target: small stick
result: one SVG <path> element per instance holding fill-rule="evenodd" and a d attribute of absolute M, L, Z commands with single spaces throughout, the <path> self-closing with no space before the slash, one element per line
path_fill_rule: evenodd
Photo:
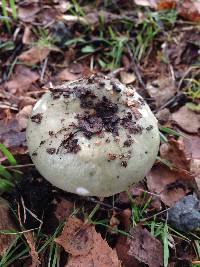
<path fill-rule="evenodd" d="M 143 81 L 138 68 L 134 58 L 134 56 L 131 50 L 129 45 L 127 43 L 126 45 L 127 49 L 132 62 L 133 68 L 133 69 L 138 80 L 143 89 L 146 91 L 146 86 L 144 82 Z"/>

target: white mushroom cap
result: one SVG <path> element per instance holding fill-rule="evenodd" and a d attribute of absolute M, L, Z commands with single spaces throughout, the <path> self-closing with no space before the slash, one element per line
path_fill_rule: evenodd
<path fill-rule="evenodd" d="M 141 97 L 132 87 L 127 87 L 122 84 L 116 79 L 111 79 L 105 76 L 92 76 L 86 80 L 86 78 L 56 86 L 53 90 L 43 95 L 33 108 L 32 115 L 28 123 L 27 132 L 27 139 L 29 151 L 33 161 L 39 172 L 49 181 L 54 185 L 66 191 L 82 195 L 93 196 L 109 196 L 125 190 L 131 185 L 141 180 L 150 170 L 156 158 L 159 146 L 159 133 L 156 119 L 148 106 Z"/>

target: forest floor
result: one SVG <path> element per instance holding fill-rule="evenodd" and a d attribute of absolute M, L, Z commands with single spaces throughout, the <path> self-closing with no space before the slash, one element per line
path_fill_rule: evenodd
<path fill-rule="evenodd" d="M 200 26 L 200 2 L 191 0 L 177 1 L 152 1 L 148 0 L 122 1 L 80 1 L 76 0 L 68 1 L 59 0 L 55 1 L 11 1 L 2 0 L 0 4 L 0 166 L 0 188 L 1 192 L 0 209 L 0 266 L 16 266 L 105 267 L 123 266 L 125 267 L 156 266 L 177 267 L 200 266 L 200 215 L 198 198 L 200 197 Z M 161 139 L 159 154 L 155 163 L 150 172 L 141 183 L 132 186 L 129 190 L 103 200 L 93 197 L 83 197 L 62 191 L 54 187 L 44 180 L 34 167 L 27 150 L 25 134 L 27 122 L 36 101 L 47 91 L 51 84 L 55 85 L 61 82 L 74 80 L 95 73 L 111 74 L 126 85 L 131 84 L 143 97 L 150 106 L 158 120 Z"/>

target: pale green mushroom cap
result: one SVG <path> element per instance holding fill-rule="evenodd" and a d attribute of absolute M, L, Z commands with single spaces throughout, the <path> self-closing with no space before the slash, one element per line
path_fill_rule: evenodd
<path fill-rule="evenodd" d="M 63 84 L 44 94 L 34 107 L 27 128 L 27 139 L 29 152 L 34 163 L 39 172 L 50 182 L 57 187 L 63 190 L 81 195 L 107 197 L 128 189 L 128 187 L 144 178 L 151 168 L 156 158 L 159 146 L 159 133 L 156 119 L 149 107 L 135 90 L 122 84 L 116 79 L 111 79 L 105 76 L 93 76 L 88 79 L 84 78 L 73 82 Z"/>

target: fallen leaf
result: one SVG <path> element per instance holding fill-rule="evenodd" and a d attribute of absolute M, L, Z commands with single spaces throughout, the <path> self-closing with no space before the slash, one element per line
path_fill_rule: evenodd
<path fill-rule="evenodd" d="M 198 136 L 189 135 L 185 137 L 180 137 L 184 144 L 185 152 L 188 158 L 191 159 L 200 159 L 200 137 Z"/>
<path fill-rule="evenodd" d="M 177 9 L 180 16 L 188 20 L 196 22 L 200 22 L 200 0 L 186 0 L 182 1 L 177 1 Z"/>
<path fill-rule="evenodd" d="M 196 183 L 197 185 L 198 190 L 200 191 L 200 159 L 192 159 L 191 162 L 190 169 L 191 167 L 191 172 L 194 174 Z"/>
<path fill-rule="evenodd" d="M 187 188 L 187 184 L 183 177 L 181 176 L 179 172 L 171 170 L 166 166 L 161 164 L 155 164 L 157 165 L 153 166 L 151 170 L 147 176 L 147 184 L 149 191 L 158 194 L 162 201 L 164 203 L 168 206 L 171 206 L 179 200 L 183 198 L 189 191 Z"/>
<path fill-rule="evenodd" d="M 33 65 L 43 61 L 49 54 L 51 50 L 49 47 L 45 47 L 35 46 L 24 52 L 18 57 L 19 60 L 26 64 L 33 64 Z"/>
<path fill-rule="evenodd" d="M 16 118 L 12 118 L 12 119 L 8 121 L 0 120 L 0 142 L 4 144 L 7 148 L 16 148 L 21 146 L 25 144 L 26 137 L 25 136 L 25 132 L 20 132 L 19 128 L 19 124 Z"/>
<path fill-rule="evenodd" d="M 127 267 L 140 267 L 141 265 L 138 260 L 134 257 L 132 255 L 128 254 L 129 248 L 130 250 L 130 246 L 127 242 L 127 237 L 122 235 L 119 235 L 119 237 L 117 241 L 116 248 L 117 253 L 119 260 L 123 261 L 122 262 L 122 266 Z"/>
<path fill-rule="evenodd" d="M 121 71 L 120 74 L 121 82 L 125 84 L 129 84 L 134 82 L 136 79 L 135 75 L 133 74 L 135 73 L 130 73 L 123 71 Z"/>
<path fill-rule="evenodd" d="M 188 171 L 190 170 L 190 161 L 187 157 L 186 155 L 183 141 L 180 138 L 178 141 L 173 138 L 169 138 L 168 142 L 161 145 L 160 148 L 160 153 L 161 157 L 165 159 L 170 161 L 172 163 L 173 167 L 175 167 L 178 169 L 184 169 Z"/>
<path fill-rule="evenodd" d="M 102 239 L 101 235 L 97 233 L 94 226 L 84 224 L 81 220 L 73 217 L 69 217 L 61 235 L 54 240 L 65 249 L 64 250 L 70 254 L 66 267 L 78 267 L 76 266 L 83 267 L 87 266 L 104 267 L 119 267 L 120 265 L 116 252 L 109 247 L 106 241 Z"/>
<path fill-rule="evenodd" d="M 11 93 L 13 94 L 17 92 L 15 91 L 19 91 L 22 95 L 23 93 L 23 92 L 28 90 L 32 84 L 38 80 L 39 78 L 39 76 L 37 72 L 31 70 L 27 67 L 20 65 L 18 65 L 15 70 L 15 74 L 13 75 L 12 79 L 4 84 L 5 89 L 6 89 Z"/>
<path fill-rule="evenodd" d="M 176 7 L 176 0 L 159 0 L 161 1 L 156 1 L 158 2 L 157 4 L 157 8 L 158 10 L 173 9 Z"/>
<path fill-rule="evenodd" d="M 58 80 L 65 81 L 71 81 L 79 79 L 81 76 L 79 73 L 78 75 L 71 72 L 70 71 L 67 67 L 66 69 L 62 70 L 57 76 Z"/>
<path fill-rule="evenodd" d="M 189 133 L 198 133 L 200 128 L 200 114 L 195 113 L 187 108 L 188 107 L 184 106 L 177 111 L 172 114 L 172 120 L 183 130 Z"/>
<path fill-rule="evenodd" d="M 2 198 L 0 198 L 0 231 L 5 230 L 16 230 L 15 226 L 14 225 L 9 216 L 9 203 L 5 200 Z M 9 234 L 0 234 L 0 255 L 3 256 L 6 251 L 11 244 L 15 239 L 15 235 Z"/>
<path fill-rule="evenodd" d="M 74 205 L 72 202 L 67 200 L 63 198 L 61 198 L 58 203 L 56 207 L 55 213 L 54 211 L 56 217 L 59 221 L 68 219 L 72 212 Z"/>
<path fill-rule="evenodd" d="M 36 15 L 40 10 L 40 8 L 39 8 L 37 3 L 33 3 L 31 4 L 29 0 L 29 5 L 22 7 L 24 6 L 19 6 L 17 11 L 17 15 L 19 19 L 25 22 L 33 22 L 35 20 L 36 16 Z"/>
<path fill-rule="evenodd" d="M 33 233 L 31 232 L 25 232 L 24 235 L 30 248 L 30 253 L 32 261 L 31 265 L 29 266 L 32 267 L 38 267 L 40 264 L 40 262 L 38 254 L 35 247 L 35 243 L 33 237 Z"/>
<path fill-rule="evenodd" d="M 174 96 L 176 92 L 176 88 L 172 79 L 173 78 L 165 77 L 161 77 L 158 79 L 147 83 L 147 87 L 146 87 L 149 94 L 155 101 L 157 107 L 159 107 L 166 103 L 170 98 Z"/>
<path fill-rule="evenodd" d="M 130 230 L 131 238 L 128 239 L 128 243 L 130 247 L 128 251 L 128 254 L 132 256 L 137 259 L 137 260 L 146 264 L 150 267 L 158 267 L 163 266 L 163 247 L 160 241 L 151 235 L 149 231 L 146 229 L 144 229 L 139 225 Z"/>
<path fill-rule="evenodd" d="M 21 110 L 20 110 L 16 116 L 16 120 L 18 121 L 18 130 L 21 131 L 26 129 L 27 123 L 32 111 L 32 107 L 33 109 L 32 105 L 28 105 L 26 106 Z"/>

